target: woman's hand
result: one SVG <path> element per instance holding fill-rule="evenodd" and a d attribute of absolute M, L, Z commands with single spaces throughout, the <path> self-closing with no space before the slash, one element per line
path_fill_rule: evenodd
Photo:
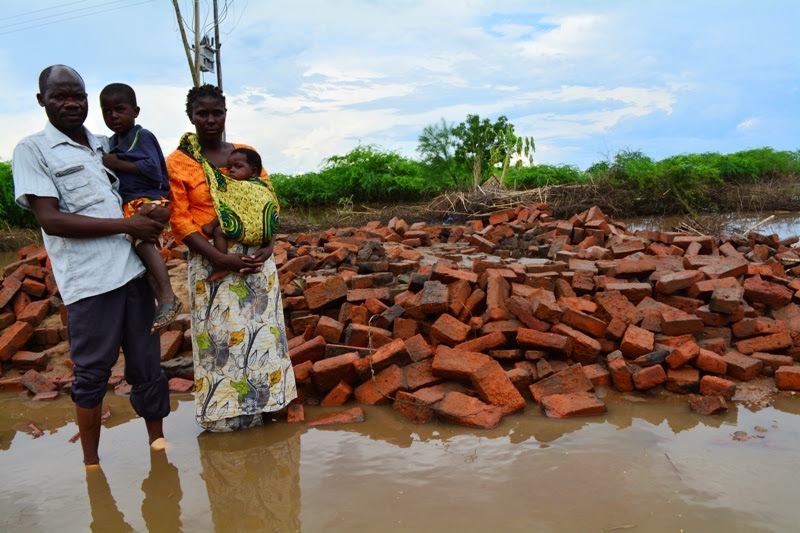
<path fill-rule="evenodd" d="M 273 253 L 274 249 L 274 238 L 269 243 L 255 251 L 255 253 L 243 257 L 243 260 L 251 265 L 251 266 L 240 272 L 244 274 L 258 272 L 265 261 L 267 261 Z"/>

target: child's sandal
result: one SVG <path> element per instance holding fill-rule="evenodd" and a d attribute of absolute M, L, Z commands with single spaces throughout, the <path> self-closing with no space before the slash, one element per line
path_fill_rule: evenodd
<path fill-rule="evenodd" d="M 164 304 L 160 306 L 156 313 L 151 330 L 151 334 L 152 334 L 170 324 L 176 317 L 182 307 L 182 303 L 177 299 L 173 304 Z"/>

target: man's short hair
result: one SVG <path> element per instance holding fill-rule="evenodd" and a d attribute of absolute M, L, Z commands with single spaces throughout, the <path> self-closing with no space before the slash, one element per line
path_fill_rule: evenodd
<path fill-rule="evenodd" d="M 137 107 L 136 94 L 132 87 L 123 83 L 111 83 L 102 89 L 99 96 L 101 101 L 105 98 L 113 95 L 117 96 L 121 96 L 133 107 Z"/>
<path fill-rule="evenodd" d="M 70 70 L 76 74 L 81 81 L 85 86 L 85 83 L 83 79 L 77 71 L 73 68 L 66 65 L 60 64 L 56 64 L 47 67 L 41 71 L 38 81 L 39 93 L 43 95 L 45 94 L 50 76 L 52 72 L 55 68 L 60 67 L 66 68 Z"/>

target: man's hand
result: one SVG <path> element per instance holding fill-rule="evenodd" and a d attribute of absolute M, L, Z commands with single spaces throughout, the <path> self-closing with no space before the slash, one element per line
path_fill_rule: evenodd
<path fill-rule="evenodd" d="M 156 220 L 145 215 L 139 215 L 138 212 L 126 220 L 126 233 L 137 239 L 147 242 L 153 243 L 157 240 L 164 228 L 164 224 Z"/>
<path fill-rule="evenodd" d="M 147 216 L 147 217 L 158 221 L 165 225 L 169 221 L 170 215 L 169 209 L 165 206 L 154 203 L 146 203 L 141 205 L 134 214 L 134 216 Z"/>

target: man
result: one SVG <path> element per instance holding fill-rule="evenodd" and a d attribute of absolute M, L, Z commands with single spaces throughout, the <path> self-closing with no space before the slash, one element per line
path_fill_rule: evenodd
<path fill-rule="evenodd" d="M 123 219 L 117 179 L 102 166 L 103 144 L 83 126 L 89 108 L 83 80 L 70 66 L 54 65 L 43 70 L 39 78 L 38 102 L 45 110 L 49 121 L 44 130 L 22 140 L 15 149 L 12 165 L 16 201 L 20 206 L 31 209 L 41 227 L 44 241 L 62 299 L 67 306 L 67 326 L 75 376 L 71 390 L 86 465 L 97 465 L 102 403 L 112 367 L 118 359 L 121 347 L 125 356 L 125 378 L 132 387 L 130 401 L 136 412 L 145 419 L 151 447 L 163 449 L 166 443 L 163 437 L 162 419 L 169 414 L 168 384 L 160 365 L 160 344 L 157 336 L 149 334 L 154 315 L 154 298 L 144 276 L 144 269 L 126 235 L 153 242 L 163 229 L 163 223 L 142 214 Z"/>

